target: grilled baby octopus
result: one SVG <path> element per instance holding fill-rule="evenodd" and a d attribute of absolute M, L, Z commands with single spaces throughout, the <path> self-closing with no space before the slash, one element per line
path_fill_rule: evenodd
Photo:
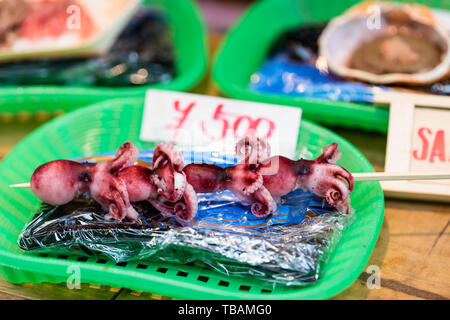
<path fill-rule="evenodd" d="M 44 202 L 53 205 L 62 205 L 67 203 L 79 195 L 88 192 L 102 207 L 109 214 L 108 217 L 121 220 L 126 217 L 130 220 L 137 220 L 138 214 L 130 204 L 127 187 L 123 181 L 116 176 L 119 171 L 134 164 L 138 158 L 139 150 L 130 142 L 125 142 L 118 150 L 114 159 L 107 161 L 96 163 L 83 163 L 67 160 L 57 160 L 46 163 L 38 167 L 34 172 L 30 181 L 31 188 L 34 194 Z"/>
<path fill-rule="evenodd" d="M 155 148 L 152 163 L 152 169 L 144 166 L 137 165 L 126 168 L 118 173 L 118 177 L 126 184 L 130 201 L 148 201 L 165 216 L 175 216 L 178 221 L 185 222 L 193 219 L 197 212 L 198 204 L 196 193 L 190 184 L 188 184 L 185 174 L 182 170 L 184 166 L 184 161 L 181 153 L 175 146 L 165 143 L 161 143 Z"/>
<path fill-rule="evenodd" d="M 236 152 L 238 156 L 244 156 L 244 160 L 234 166 L 223 168 L 219 166 L 210 164 L 189 164 L 184 169 L 188 183 L 192 185 L 195 191 L 199 193 L 214 192 L 229 189 L 244 203 L 251 205 L 251 212 L 257 216 L 265 216 L 277 213 L 277 202 L 279 198 L 298 188 L 309 190 L 318 195 L 324 197 L 329 204 L 335 206 L 340 212 L 349 213 L 350 207 L 350 200 L 349 195 L 353 189 L 354 183 L 352 175 L 345 169 L 335 164 L 341 155 L 335 142 L 324 149 L 322 155 L 314 160 L 306 160 L 302 159 L 295 161 L 282 156 L 268 157 L 270 153 L 269 145 L 259 138 L 247 137 L 237 143 Z"/>
<path fill-rule="evenodd" d="M 354 185 L 352 174 L 334 163 L 341 157 L 336 143 L 327 146 L 316 160 L 306 160 L 302 159 L 295 161 L 282 156 L 270 156 L 270 146 L 263 140 L 253 137 L 246 137 L 236 144 L 236 154 L 244 159 L 236 165 L 223 168 L 214 164 L 195 163 L 185 166 L 181 152 L 173 145 L 165 143 L 158 144 L 155 149 L 151 168 L 133 164 L 137 161 L 139 152 L 131 142 L 124 143 L 117 152 L 113 160 L 96 163 L 82 163 L 66 160 L 56 160 L 42 165 L 36 169 L 31 178 L 31 187 L 36 196 L 46 203 L 57 205 L 66 204 L 79 194 L 87 192 L 108 212 L 107 216 L 119 220 L 125 219 L 133 221 L 138 218 L 138 214 L 133 208 L 131 202 L 148 201 L 164 215 L 175 216 L 180 223 L 192 220 L 197 212 L 198 206 L 196 193 L 207 193 L 230 189 L 244 204 L 251 205 L 252 214 L 260 217 L 277 213 L 277 202 L 281 197 L 298 188 L 309 190 L 318 195 L 324 197 L 329 204 L 335 206 L 341 212 L 348 213 L 350 209 L 350 195 Z"/>
<path fill-rule="evenodd" d="M 133 164 L 138 160 L 139 150 L 130 142 L 126 142 L 118 150 L 113 160 L 96 163 L 79 163 L 74 161 L 64 160 L 52 161 L 42 165 L 36 169 L 31 178 L 31 187 L 34 194 L 44 202 L 54 205 L 62 205 L 69 202 L 78 195 L 87 192 L 97 201 L 108 214 L 106 218 L 135 221 L 139 216 L 130 202 L 147 200 L 163 214 L 168 215 L 175 215 L 181 220 L 192 219 L 197 210 L 197 197 L 191 186 L 187 186 L 185 174 L 181 171 L 184 165 L 181 153 L 173 146 L 169 144 L 158 144 L 154 151 L 153 164 L 153 169 Z"/>

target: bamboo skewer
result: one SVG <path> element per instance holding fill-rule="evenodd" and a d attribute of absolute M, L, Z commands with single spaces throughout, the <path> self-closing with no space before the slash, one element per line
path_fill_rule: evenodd
<path fill-rule="evenodd" d="M 446 173 L 419 172 L 406 172 L 402 173 L 382 172 L 374 172 L 372 173 L 356 173 L 352 174 L 355 181 L 393 181 L 398 180 L 396 181 L 405 180 L 425 180 L 446 179 L 450 179 L 450 172 Z"/>
<path fill-rule="evenodd" d="M 352 175 L 355 181 L 384 181 L 417 180 L 425 180 L 446 179 L 450 179 L 450 173 L 441 173 L 419 172 L 391 173 L 390 172 L 373 172 L 369 173 L 353 173 Z M 31 183 L 22 183 L 10 185 L 10 187 L 15 188 L 29 188 Z"/>
<path fill-rule="evenodd" d="M 10 187 L 15 188 L 28 188 L 30 187 L 30 183 L 20 183 L 22 184 L 18 184 L 10 185 Z"/>

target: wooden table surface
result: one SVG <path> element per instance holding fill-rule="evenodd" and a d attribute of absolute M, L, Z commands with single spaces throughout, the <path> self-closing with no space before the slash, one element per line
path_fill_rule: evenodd
<path fill-rule="evenodd" d="M 380 267 L 381 280 L 379 289 L 369 289 L 366 282 L 371 275 L 363 271 L 360 277 L 347 289 L 333 299 L 450 299 L 450 204 L 386 199 L 385 218 L 377 244 L 366 267 L 373 265 Z M 158 299 L 165 298 L 144 292 L 137 292 L 124 288 L 115 288 L 83 284 L 81 290 L 68 290 L 65 284 L 12 284 L 0 278 L 0 299 Z M 331 128 L 336 132 L 354 144 L 368 159 L 377 170 L 383 171 L 386 143 L 386 136 L 377 134 L 337 128 Z M 32 117 L 6 118 L 0 116 L 0 161 L 20 140 L 46 120 Z M 203 82 L 192 91 L 216 96 L 219 94 L 207 75 Z M 212 34 L 210 38 L 211 52 L 215 49 L 220 40 L 220 36 Z"/>

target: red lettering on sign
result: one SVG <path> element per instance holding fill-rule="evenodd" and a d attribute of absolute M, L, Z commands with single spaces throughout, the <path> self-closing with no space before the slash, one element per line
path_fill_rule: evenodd
<path fill-rule="evenodd" d="M 183 126 L 188 117 L 189 113 L 191 112 L 195 105 L 195 102 L 190 103 L 186 108 L 182 109 L 180 106 L 180 101 L 175 99 L 174 104 L 174 108 L 179 114 L 179 118 L 175 120 L 178 122 L 175 124 L 169 124 L 165 126 L 166 128 L 171 129 L 175 129 L 175 130 L 173 134 L 173 139 L 175 139 L 178 134 L 179 131 Z"/>
<path fill-rule="evenodd" d="M 432 133 L 430 129 L 424 127 L 420 127 L 418 131 L 419 138 L 422 140 L 422 151 L 420 157 L 418 154 L 419 151 L 418 150 L 414 150 L 413 153 L 413 157 L 417 160 L 426 160 L 428 153 L 428 144 L 429 146 L 428 140 L 424 133 L 424 131 L 427 131 L 428 135 Z"/>
<path fill-rule="evenodd" d="M 436 160 L 442 162 L 446 162 L 445 136 L 445 131 L 441 129 L 437 130 L 435 134 L 433 134 L 433 131 L 426 127 L 422 127 L 418 129 L 417 134 L 422 144 L 422 148 L 418 150 L 413 150 L 412 154 L 414 159 L 421 161 L 427 161 L 427 159 L 429 163 L 435 163 Z M 431 148 L 429 147 L 431 143 Z"/>
<path fill-rule="evenodd" d="M 239 137 L 247 135 L 258 131 L 265 122 L 268 126 L 267 132 L 264 134 L 259 134 L 259 136 L 266 139 L 270 138 L 273 133 L 275 129 L 275 124 L 272 120 L 265 118 L 260 117 L 255 119 L 248 115 L 241 115 L 236 113 L 226 112 L 224 110 L 224 104 L 219 104 L 216 108 L 211 120 L 220 121 L 221 127 L 221 132 L 219 137 L 215 137 L 208 132 L 206 128 L 206 120 L 201 121 L 200 126 L 203 133 L 213 139 L 221 139 L 225 138 L 228 130 L 232 130 L 235 137 Z"/>
<path fill-rule="evenodd" d="M 430 163 L 434 163 L 435 156 L 436 157 L 438 157 L 439 161 L 445 162 L 445 147 L 444 130 L 440 130 L 436 132 L 436 133 L 433 145 L 431 150 L 430 157 Z"/>

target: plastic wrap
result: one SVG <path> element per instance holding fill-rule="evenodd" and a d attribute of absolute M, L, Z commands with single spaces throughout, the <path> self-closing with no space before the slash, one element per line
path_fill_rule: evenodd
<path fill-rule="evenodd" d="M 225 274 L 250 275 L 268 281 L 290 285 L 305 285 L 319 279 L 321 267 L 331 252 L 350 216 L 338 212 L 322 199 L 308 192 L 297 190 L 280 199 L 278 215 L 260 218 L 252 214 L 249 207 L 240 203 L 232 193 L 227 191 L 208 194 L 198 194 L 199 210 L 194 220 L 185 225 L 181 225 L 173 217 L 165 218 L 146 201 L 133 204 L 141 216 L 135 223 L 106 220 L 100 206 L 86 194 L 68 204 L 56 207 L 44 205 L 42 209 L 25 228 L 21 234 L 18 242 L 21 249 L 28 250 L 50 251 L 54 253 L 76 253 L 103 254 L 117 262 L 146 259 L 167 261 L 179 263 L 201 263 Z M 206 162 L 225 166 L 235 164 L 238 159 L 226 159 L 212 155 L 201 155 Z M 141 160 L 151 163 L 151 153 L 142 152 Z"/>
<path fill-rule="evenodd" d="M 373 102 L 375 90 L 381 90 L 381 87 L 377 87 L 354 81 L 348 81 L 320 68 L 320 66 L 315 59 L 308 61 L 299 61 L 292 59 L 287 51 L 283 51 L 269 58 L 263 64 L 258 72 L 252 75 L 251 80 L 250 87 L 254 90 L 267 93 L 283 94 L 295 96 L 308 97 L 326 100 L 352 101 L 365 102 Z"/>

